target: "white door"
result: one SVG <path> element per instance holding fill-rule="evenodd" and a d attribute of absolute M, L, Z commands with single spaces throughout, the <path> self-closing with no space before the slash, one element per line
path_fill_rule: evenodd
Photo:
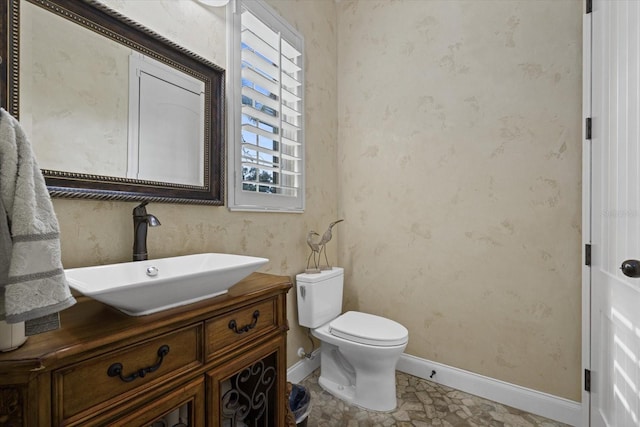
<path fill-rule="evenodd" d="M 196 92 L 142 71 L 139 78 L 138 179 L 200 186 L 204 185 L 204 156 L 203 113 L 204 93 Z"/>
<path fill-rule="evenodd" d="M 136 52 L 132 52 L 129 58 L 129 101 L 127 177 L 131 178 L 195 186 L 204 186 L 205 146 L 205 83 L 179 70 Z"/>
<path fill-rule="evenodd" d="M 640 279 L 624 275 L 620 267 L 625 260 L 640 259 L 640 152 L 639 148 L 640 100 L 640 0 L 594 0 L 592 16 L 592 198 L 591 225 L 592 247 L 591 288 L 591 397 L 590 408 L 591 426 L 640 426 Z"/>

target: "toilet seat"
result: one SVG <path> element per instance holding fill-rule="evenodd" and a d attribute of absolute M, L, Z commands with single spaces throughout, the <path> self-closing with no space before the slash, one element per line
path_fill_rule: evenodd
<path fill-rule="evenodd" d="M 329 333 L 334 336 L 358 343 L 376 346 L 394 346 L 405 344 L 408 340 L 408 330 L 402 325 L 392 320 L 382 317 L 370 314 L 352 311 L 343 314 L 329 323 Z"/>

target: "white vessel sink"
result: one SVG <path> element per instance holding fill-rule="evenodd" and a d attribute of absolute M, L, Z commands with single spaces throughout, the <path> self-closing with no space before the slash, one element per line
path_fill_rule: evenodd
<path fill-rule="evenodd" d="M 65 271 L 70 287 L 87 296 L 114 307 L 127 314 L 134 316 L 140 316 L 184 305 L 223 294 L 232 286 L 269 261 L 265 258 L 215 253 L 198 254 L 142 261 L 69 269 Z"/>

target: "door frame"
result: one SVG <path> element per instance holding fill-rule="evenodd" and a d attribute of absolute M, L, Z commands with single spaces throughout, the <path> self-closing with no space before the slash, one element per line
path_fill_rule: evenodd
<path fill-rule="evenodd" d="M 591 268 L 586 265 L 586 245 L 591 243 L 591 207 L 592 203 L 591 190 L 592 166 L 591 141 L 587 139 L 586 126 L 587 118 L 590 118 L 592 109 L 591 100 L 592 74 L 591 70 L 592 46 L 592 18 L 591 13 L 587 13 L 587 0 L 583 4 L 583 46 L 582 59 L 583 63 L 582 140 L 582 276 L 582 354 L 581 387 L 582 398 L 581 413 L 582 426 L 590 426 L 590 393 L 585 390 L 585 370 L 591 370 L 591 341 L 590 337 L 591 329 L 590 321 L 591 309 Z"/>

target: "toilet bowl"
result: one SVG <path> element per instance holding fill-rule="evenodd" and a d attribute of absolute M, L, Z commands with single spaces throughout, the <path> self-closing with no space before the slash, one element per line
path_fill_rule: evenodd
<path fill-rule="evenodd" d="M 296 278 L 299 320 L 301 326 L 309 327 L 312 333 L 321 343 L 321 362 L 319 383 L 323 389 L 348 403 L 372 410 L 381 411 L 391 411 L 397 407 L 395 377 L 396 365 L 408 342 L 408 331 L 404 326 L 392 320 L 371 314 L 352 311 L 341 314 L 343 282 L 343 269 L 335 268 L 318 274 L 299 274 Z"/>

